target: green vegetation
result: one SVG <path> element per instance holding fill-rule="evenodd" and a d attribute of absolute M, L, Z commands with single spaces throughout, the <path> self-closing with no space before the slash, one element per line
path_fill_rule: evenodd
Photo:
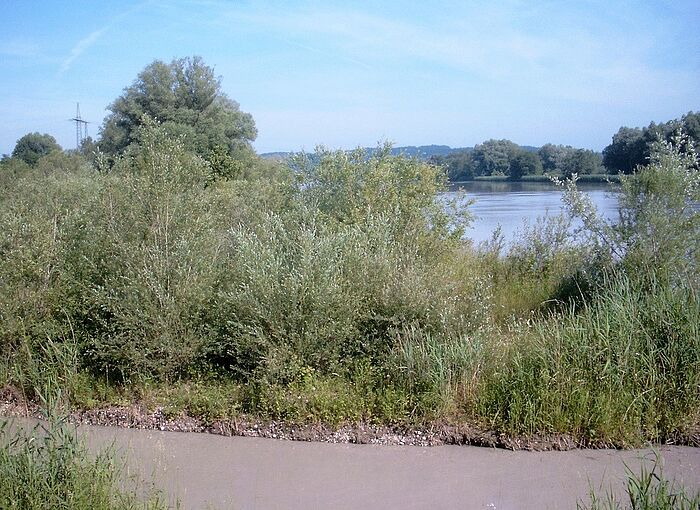
<path fill-rule="evenodd" d="M 173 414 L 185 411 L 210 421 L 244 414 L 292 421 L 337 423 L 362 421 L 414 425 L 437 421 L 468 423 L 505 434 L 569 434 L 581 443 L 625 445 L 683 437 L 700 424 L 700 310 L 698 302 L 699 183 L 697 158 L 687 137 L 657 144 L 649 165 L 621 178 L 621 215 L 618 224 L 606 224 L 569 179 L 564 197 L 571 217 L 545 220 L 525 230 L 521 239 L 506 251 L 499 236 L 480 248 L 462 238 L 469 211 L 448 211 L 434 199 L 447 183 L 441 167 L 391 153 L 391 147 L 349 152 L 320 149 L 314 155 L 299 155 L 287 165 L 230 150 L 210 152 L 186 131 L 143 117 L 123 150 L 106 158 L 98 152 L 91 164 L 77 154 L 51 153 L 32 166 L 11 157 L 0 164 L 0 384 L 14 385 L 31 399 L 39 395 L 48 367 L 59 367 L 59 383 L 69 404 L 82 407 L 141 402 Z M 478 158 L 499 165 L 486 148 L 509 150 L 511 144 L 487 143 Z M 575 243 L 569 228 L 574 216 L 583 222 Z M 177 61 L 168 72 L 202 63 Z M 520 163 L 524 169 L 533 159 L 527 156 Z"/>
<path fill-rule="evenodd" d="M 637 510 L 690 510 L 700 507 L 700 492 L 687 489 L 664 477 L 662 459 L 657 455 L 650 470 L 644 462 L 638 474 L 634 472 L 626 465 L 627 477 L 626 495 L 628 500 L 627 505 L 617 499 L 612 491 L 606 491 L 603 498 L 593 489 L 590 493 L 590 505 L 585 505 L 579 502 L 577 506 L 578 510 L 620 510 L 624 509 Z"/>
<path fill-rule="evenodd" d="M 546 178 L 550 175 L 570 177 L 574 174 L 591 176 L 603 174 L 605 170 L 602 165 L 602 156 L 594 151 L 559 145 L 547 144 L 538 149 L 533 147 L 522 147 L 509 140 L 488 140 L 472 148 L 455 150 L 445 155 L 437 155 L 430 158 L 431 162 L 443 167 L 451 181 L 486 180 L 525 180 L 529 178 Z"/>
<path fill-rule="evenodd" d="M 142 498 L 136 497 L 136 491 L 124 489 L 125 478 L 113 452 L 106 450 L 94 455 L 89 453 L 82 439 L 78 437 L 75 429 L 59 418 L 50 415 L 47 423 L 38 425 L 31 430 L 26 430 L 18 425 L 13 431 L 8 421 L 0 425 L 0 507 L 5 509 L 44 510 L 79 508 L 102 510 L 159 509 L 168 507 L 167 503 L 155 494 Z"/>
<path fill-rule="evenodd" d="M 634 172 L 638 166 L 642 166 L 648 163 L 650 157 L 654 152 L 654 145 L 659 141 L 671 141 L 677 134 L 679 130 L 683 131 L 689 138 L 696 152 L 700 147 L 700 112 L 689 112 L 680 119 L 676 119 L 665 123 L 656 124 L 652 122 L 649 126 L 642 128 L 621 127 L 617 133 L 613 136 L 612 143 L 603 150 L 603 163 L 610 173 L 618 173 L 629 174 Z"/>
<path fill-rule="evenodd" d="M 213 69 L 205 65 L 200 57 L 174 59 L 169 65 L 157 60 L 146 67 L 130 87 L 108 107 L 112 113 L 105 119 L 97 147 L 106 155 L 113 158 L 139 139 L 139 131 L 149 119 L 156 119 L 167 134 L 172 137 L 178 137 L 188 150 L 194 151 L 209 162 L 214 172 L 225 175 L 233 174 L 240 171 L 240 164 L 253 156 L 250 144 L 258 135 L 251 115 L 240 111 L 239 105 L 221 91 L 220 79 L 215 77 Z"/>
<path fill-rule="evenodd" d="M 75 379 L 75 346 L 70 344 L 58 344 L 48 340 L 42 348 L 42 356 L 33 357 L 27 352 L 23 362 L 12 367 L 18 377 L 31 382 L 36 398 L 42 405 L 45 418 L 33 427 L 22 421 L 5 420 L 0 425 L 0 507 L 4 509 L 43 510 L 88 508 L 102 510 L 161 509 L 169 508 L 166 498 L 143 485 L 141 481 L 127 478 L 120 460 L 111 447 L 92 454 L 74 425 L 69 424 L 61 409 L 64 402 L 64 391 L 71 391 L 70 382 Z"/>
<path fill-rule="evenodd" d="M 24 162 L 28 165 L 32 166 L 36 165 L 39 159 L 53 152 L 62 150 L 56 141 L 51 135 L 36 132 L 27 134 L 18 140 L 12 153 L 12 157 Z"/>

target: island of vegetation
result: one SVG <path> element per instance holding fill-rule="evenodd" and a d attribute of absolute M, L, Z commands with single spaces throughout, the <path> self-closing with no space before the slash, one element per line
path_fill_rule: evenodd
<path fill-rule="evenodd" d="M 240 433 L 326 437 L 345 429 L 347 441 L 368 441 L 390 430 L 411 443 L 452 442 L 526 447 L 634 446 L 648 441 L 700 444 L 700 302 L 698 298 L 700 243 L 699 113 L 642 129 L 621 128 L 603 154 L 550 144 L 526 149 L 506 140 L 489 140 L 475 147 L 428 158 L 393 154 L 390 146 L 348 152 L 323 149 L 281 160 L 260 158 L 250 146 L 257 133 L 253 119 L 221 91 L 220 81 L 198 57 L 149 64 L 112 104 L 97 141 L 88 140 L 78 151 L 62 151 L 50 135 L 27 134 L 0 164 L 0 382 L 5 400 L 33 404 L 52 395 L 78 419 Z M 515 179 L 547 173 L 560 176 L 569 215 L 533 225 L 507 249 L 499 240 L 476 246 L 462 235 L 470 213 L 451 214 L 435 198 L 450 180 L 500 176 Z M 618 222 L 606 223 L 576 187 L 576 175 L 616 174 L 621 182 Z M 576 240 L 568 226 L 571 217 L 583 222 Z"/>

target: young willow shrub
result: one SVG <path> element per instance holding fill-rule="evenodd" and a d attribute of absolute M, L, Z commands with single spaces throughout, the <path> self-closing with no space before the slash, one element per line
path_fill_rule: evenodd
<path fill-rule="evenodd" d="M 302 199 L 308 204 L 333 220 L 341 223 L 358 224 L 373 216 L 392 217 L 399 230 L 420 225 L 422 233 L 444 236 L 450 234 L 457 239 L 461 234 L 460 225 L 453 216 L 446 214 L 444 208 L 435 200 L 437 192 L 444 191 L 447 182 L 445 172 L 436 166 L 427 164 L 416 159 L 391 155 L 391 145 L 384 145 L 371 152 L 361 149 L 350 151 L 333 151 L 320 147 L 312 157 L 302 154 L 292 159 L 292 166 L 300 173 Z"/>
<path fill-rule="evenodd" d="M 5 353 L 16 348 L 22 341 L 69 336 L 70 326 L 66 320 L 65 281 L 63 277 L 65 265 L 65 226 L 81 214 L 81 205 L 97 190 L 97 186 L 87 178 L 87 169 L 78 168 L 71 172 L 44 175 L 40 169 L 35 168 L 15 180 L 0 192 L 0 309 L 0 349 Z"/>
<path fill-rule="evenodd" d="M 0 334 L 4 351 L 16 349 L 21 340 L 39 352 L 46 338 L 75 338 L 80 348 L 82 366 L 122 378 L 137 376 L 169 377 L 185 372 L 195 361 L 202 338 L 199 321 L 217 275 L 219 241 L 227 227 L 226 216 L 231 214 L 233 193 L 226 183 L 213 183 L 207 163 L 184 150 L 178 139 L 169 139 L 156 124 L 142 128 L 138 141 L 114 166 L 102 172 L 68 165 L 53 172 L 38 167 L 20 176 L 4 190 L 0 204 L 0 223 L 3 233 L 0 245 Z"/>
<path fill-rule="evenodd" d="M 638 168 L 634 174 L 620 177 L 619 216 L 616 222 L 605 221 L 585 194 L 577 192 L 574 179 L 565 182 L 564 201 L 571 215 L 580 218 L 583 223 L 583 231 L 595 247 L 595 253 L 602 260 L 621 263 L 629 274 L 642 274 L 650 272 L 681 280 L 689 278 L 697 285 L 700 257 L 700 162 L 692 144 L 686 135 L 679 134 L 672 142 L 660 141 L 656 143 L 649 164 Z"/>
<path fill-rule="evenodd" d="M 111 252 L 111 264 L 116 269 L 100 287 L 94 289 L 95 305 L 106 319 L 100 335 L 91 342 L 89 354 L 94 363 L 107 367 L 116 360 L 115 368 L 132 372 L 167 376 L 182 373 L 195 359 L 201 339 L 195 320 L 204 306 L 215 277 L 216 252 L 218 245 L 217 212 L 210 209 L 207 189 L 208 168 L 201 159 L 185 151 L 177 140 L 168 140 L 156 128 L 143 132 L 140 145 L 116 164 L 113 171 L 118 177 L 116 193 L 108 192 L 101 197 L 107 204 L 116 197 L 117 209 L 102 217 L 101 228 L 108 236 L 104 244 Z"/>
<path fill-rule="evenodd" d="M 474 258 L 462 247 L 459 226 L 435 199 L 445 182 L 440 169 L 417 160 L 391 156 L 388 146 L 371 153 L 321 151 L 312 158 L 297 160 L 296 173 L 270 163 L 256 162 L 236 173 L 242 178 L 219 179 L 210 163 L 187 151 L 180 141 L 167 136 L 158 124 L 146 122 L 125 154 L 110 165 L 88 170 L 56 159 L 62 170 L 52 173 L 45 168 L 19 170 L 15 182 L 2 181 L 0 257 L 0 334 L 5 352 L 26 350 L 26 358 L 45 351 L 46 338 L 77 345 L 79 367 L 115 380 L 172 379 L 215 370 L 219 375 L 265 384 L 299 384 L 309 372 L 320 378 L 343 376 L 370 379 L 379 386 L 387 382 L 379 376 L 394 351 L 423 334 L 438 353 L 438 342 L 465 338 L 490 321 L 491 289 L 487 278 L 473 268 Z M 405 335 L 407 323 L 419 334 Z M 356 368 L 369 365 L 369 372 Z"/>
<path fill-rule="evenodd" d="M 226 261 L 215 299 L 207 314 L 212 339 L 205 349 L 212 363 L 247 377 L 264 375 L 278 381 L 292 380 L 308 366 L 326 372 L 353 365 L 357 359 L 368 358 L 379 364 L 395 343 L 394 332 L 406 323 L 416 323 L 426 330 L 443 332 L 466 324 L 473 304 L 469 299 L 461 299 L 454 293 L 474 283 L 461 277 L 453 263 L 459 243 L 443 210 L 436 205 L 435 195 L 443 180 L 437 169 L 414 160 L 391 156 L 387 147 L 373 154 L 321 151 L 311 158 L 297 157 L 296 164 L 302 180 L 290 204 L 279 212 L 269 212 L 259 224 L 239 224 L 229 230 Z M 290 374 L 278 368 L 284 364 L 297 368 Z"/>

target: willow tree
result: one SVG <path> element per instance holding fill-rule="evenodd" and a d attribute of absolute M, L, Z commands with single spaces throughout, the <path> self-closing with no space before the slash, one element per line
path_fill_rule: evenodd
<path fill-rule="evenodd" d="M 138 138 L 138 132 L 147 118 L 155 119 L 169 135 L 181 137 L 188 148 L 209 160 L 214 153 L 219 159 L 222 153 L 235 158 L 251 150 L 250 143 L 258 135 L 251 115 L 241 111 L 238 103 L 228 97 L 221 89 L 221 79 L 215 76 L 213 69 L 205 65 L 200 56 L 172 60 L 169 64 L 159 60 L 152 62 L 139 74 L 137 78 L 108 108 L 111 112 L 104 121 L 100 133 L 99 148 L 108 155 L 114 156 L 120 153 Z"/>

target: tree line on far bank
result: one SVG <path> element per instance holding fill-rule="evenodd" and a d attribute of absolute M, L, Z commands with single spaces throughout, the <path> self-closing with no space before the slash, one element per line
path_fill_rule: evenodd
<path fill-rule="evenodd" d="M 591 150 L 574 148 L 570 146 L 546 144 L 538 149 L 523 147 L 509 140 L 496 140 L 492 139 L 470 148 L 454 152 L 445 156 L 433 156 L 431 162 L 445 168 L 449 179 L 453 181 L 465 181 L 481 177 L 506 177 L 512 180 L 519 180 L 525 176 L 551 174 L 563 175 L 569 177 L 575 173 L 579 175 L 597 175 L 606 173 L 600 153 Z"/>
<path fill-rule="evenodd" d="M 465 181 L 481 177 L 502 176 L 516 181 L 525 176 L 550 174 L 570 178 L 573 174 L 582 175 L 603 175 L 632 174 L 637 167 L 648 164 L 655 143 L 662 141 L 670 142 L 675 134 L 680 130 L 684 132 L 695 147 L 700 147 L 700 113 L 689 112 L 681 118 L 658 124 L 652 122 L 649 126 L 641 128 L 621 127 L 613 137 L 611 144 L 604 148 L 602 153 L 586 149 L 548 143 L 539 148 L 523 147 L 507 139 L 500 140 L 490 139 L 472 148 L 465 148 L 446 155 L 431 156 L 430 161 L 444 167 L 451 181 Z"/>

